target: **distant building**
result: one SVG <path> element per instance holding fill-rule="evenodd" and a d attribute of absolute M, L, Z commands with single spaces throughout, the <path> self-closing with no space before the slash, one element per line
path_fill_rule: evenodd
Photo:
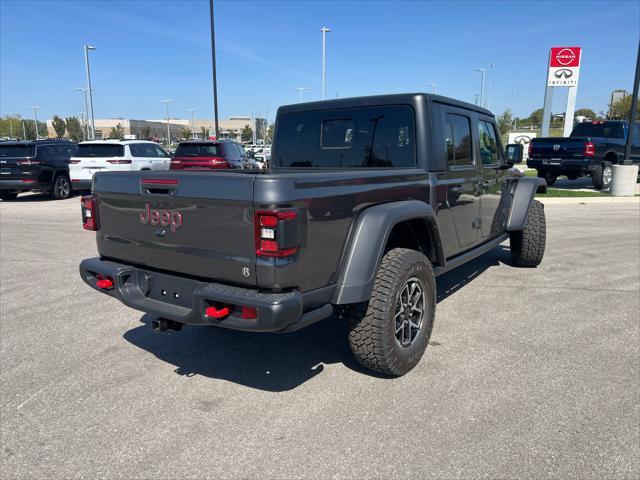
<path fill-rule="evenodd" d="M 625 90 L 617 89 L 619 90 L 614 90 L 611 95 L 611 100 L 609 106 L 608 115 L 610 118 L 613 105 L 617 102 L 624 99 L 628 94 L 629 93 Z"/>
<path fill-rule="evenodd" d="M 145 126 L 149 128 L 149 136 L 164 141 L 167 135 L 167 121 L 159 119 L 145 120 L 116 118 L 112 119 L 95 119 L 95 139 L 108 139 L 112 128 L 120 125 L 123 130 L 123 135 L 134 135 L 138 138 L 142 138 L 142 132 Z M 247 125 L 256 131 L 256 139 L 264 139 L 268 127 L 267 120 L 263 118 L 252 118 L 248 116 L 235 116 L 228 119 L 220 119 L 219 124 L 221 138 L 230 138 L 237 141 L 241 141 L 241 132 Z M 202 138 L 202 127 L 206 132 L 205 137 L 214 136 L 214 120 L 195 119 L 192 127 L 192 121 L 188 119 L 171 119 L 169 123 L 171 139 L 173 141 L 182 139 L 183 128 L 192 130 L 191 138 Z M 52 120 L 47 120 L 47 128 L 49 137 L 55 137 L 56 134 L 52 124 Z"/>

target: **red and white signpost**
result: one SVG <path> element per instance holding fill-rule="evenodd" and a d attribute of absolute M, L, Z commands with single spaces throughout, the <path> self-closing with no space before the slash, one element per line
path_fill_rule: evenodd
<path fill-rule="evenodd" d="M 553 91 L 554 87 L 568 87 L 569 91 L 566 108 L 564 122 L 563 136 L 568 136 L 573 128 L 573 124 L 580 67 L 582 58 L 582 51 L 581 47 L 554 47 L 550 49 L 549 57 L 547 79 L 543 113 L 542 136 L 549 136 L 549 129 Z"/>

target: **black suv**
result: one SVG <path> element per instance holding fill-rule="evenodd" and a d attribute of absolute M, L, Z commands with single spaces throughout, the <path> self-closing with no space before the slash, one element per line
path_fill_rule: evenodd
<path fill-rule="evenodd" d="M 22 192 L 34 191 L 49 192 L 53 199 L 64 199 L 71 196 L 71 186 L 69 178 L 69 159 L 75 152 L 77 147 L 75 143 L 67 140 L 39 140 L 35 141 L 9 142 L 0 142 L 0 200 L 13 200 Z"/>

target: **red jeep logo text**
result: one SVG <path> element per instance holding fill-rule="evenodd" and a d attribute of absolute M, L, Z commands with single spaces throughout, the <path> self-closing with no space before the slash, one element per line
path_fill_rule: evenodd
<path fill-rule="evenodd" d="M 175 232 L 182 224 L 182 215 L 179 211 L 151 209 L 149 202 L 145 206 L 145 210 L 139 215 L 139 219 L 142 224 L 150 224 L 154 226 L 160 225 L 161 226 L 166 227 L 170 226 L 170 231 Z"/>

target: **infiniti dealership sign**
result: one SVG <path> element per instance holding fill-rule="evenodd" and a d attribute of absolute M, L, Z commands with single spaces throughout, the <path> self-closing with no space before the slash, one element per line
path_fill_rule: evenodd
<path fill-rule="evenodd" d="M 533 132 L 510 132 L 508 135 L 508 144 L 514 144 L 514 143 L 522 145 L 523 149 L 523 159 L 525 162 L 528 158 L 528 148 L 532 138 L 536 138 L 537 134 Z"/>
<path fill-rule="evenodd" d="M 556 87 L 560 86 L 571 87 L 577 86 L 578 82 L 581 57 L 581 47 L 553 47 L 550 51 L 547 84 L 548 87 Z"/>

